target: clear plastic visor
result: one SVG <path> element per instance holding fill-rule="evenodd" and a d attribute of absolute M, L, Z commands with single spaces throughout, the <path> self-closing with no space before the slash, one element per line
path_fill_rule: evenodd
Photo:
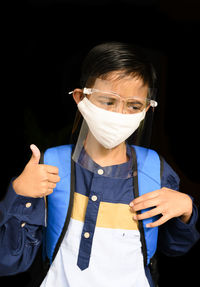
<path fill-rule="evenodd" d="M 128 178 L 133 176 L 133 169 L 132 146 L 126 143 L 126 139 L 113 148 L 109 149 L 104 148 L 91 131 L 89 125 L 85 119 L 83 119 L 78 137 L 72 157 L 73 161 L 77 164 L 79 168 L 83 168 L 97 175 L 114 178 Z M 82 90 L 81 94 L 80 102 L 86 97 L 92 104 L 100 109 L 121 114 L 126 114 L 125 117 L 130 117 L 130 127 L 132 124 L 132 119 L 134 118 L 134 114 L 145 112 L 151 107 L 157 107 L 157 102 L 148 98 L 149 89 L 132 81 L 122 81 L 117 85 L 113 84 L 113 82 L 105 80 L 97 79 L 92 87 L 87 87 Z M 113 134 L 116 132 L 116 137 L 118 137 L 120 130 L 118 126 L 113 126 L 113 121 L 111 127 Z M 109 126 L 109 121 L 102 116 L 99 121 L 105 125 Z M 90 123 L 90 127 L 92 124 L 95 128 L 95 115 L 94 118 L 94 122 Z M 102 134 L 102 137 L 110 136 L 107 134 Z M 139 124 L 142 125 L 144 120 Z M 85 110 L 86 113 L 90 111 Z"/>
<path fill-rule="evenodd" d="M 102 152 L 102 153 L 97 151 L 102 151 L 98 143 L 92 149 L 88 142 L 93 136 L 91 133 L 85 120 L 83 120 L 77 143 L 76 143 L 74 151 L 71 159 L 75 162 L 79 169 L 82 168 L 87 170 L 92 173 L 102 177 L 117 178 L 128 178 L 133 177 L 133 166 L 132 147 L 125 143 L 119 147 L 119 146 L 111 150 L 108 150 L 109 156 Z"/>

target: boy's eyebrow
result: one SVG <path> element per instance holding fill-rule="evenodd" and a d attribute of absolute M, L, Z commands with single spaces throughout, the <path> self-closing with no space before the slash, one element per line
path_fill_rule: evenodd
<path fill-rule="evenodd" d="M 96 89 L 92 89 L 96 92 L 105 93 L 105 94 L 112 95 L 121 96 L 119 94 L 113 91 L 108 90 L 110 91 L 108 91 Z"/>
<path fill-rule="evenodd" d="M 109 98 L 116 99 L 111 97 L 113 96 L 111 95 L 104 95 L 100 94 L 99 97 L 102 98 Z"/>
<path fill-rule="evenodd" d="M 136 104 L 141 104 L 142 106 L 143 102 L 138 100 L 139 99 L 129 98 L 127 99 L 129 100 Z"/>

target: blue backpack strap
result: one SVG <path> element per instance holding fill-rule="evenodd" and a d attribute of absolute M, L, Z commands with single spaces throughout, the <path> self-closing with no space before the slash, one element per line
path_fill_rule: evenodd
<path fill-rule="evenodd" d="M 62 232 L 65 222 L 67 215 L 69 205 L 70 201 L 70 193 L 71 187 L 70 189 L 71 179 L 71 156 L 73 145 L 64 145 L 62 146 L 54 147 L 46 150 L 44 154 L 44 164 L 51 165 L 58 167 L 59 171 L 60 180 L 57 184 L 52 194 L 47 197 L 48 208 L 47 219 L 47 226 L 45 234 L 45 252 L 51 264 L 54 257 L 54 253 L 57 244 Z"/>
<path fill-rule="evenodd" d="M 137 169 L 139 196 L 153 191 L 161 188 L 160 165 L 160 160 L 159 156 L 155 151 L 141 147 L 137 146 L 133 146 L 135 150 L 136 154 L 137 162 Z M 146 244 L 147 260 L 147 266 L 150 262 L 151 257 L 152 258 L 156 251 L 157 247 L 158 227 L 151 228 L 147 228 L 145 225 L 154 221 L 155 221 L 155 217 L 153 218 L 143 219 L 143 228 L 145 239 Z M 148 210 L 142 210 L 142 214 L 143 213 Z"/>

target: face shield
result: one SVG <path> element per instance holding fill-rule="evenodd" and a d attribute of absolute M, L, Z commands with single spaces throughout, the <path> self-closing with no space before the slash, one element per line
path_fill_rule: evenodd
<path fill-rule="evenodd" d="M 130 172 L 132 164 L 132 159 L 131 145 L 139 143 L 143 128 L 146 115 L 151 107 L 154 109 L 157 105 L 156 101 L 148 97 L 149 89 L 132 81 L 126 81 L 116 84 L 108 80 L 96 79 L 92 88 L 86 87 L 82 90 L 80 100 L 78 102 L 78 109 L 83 119 L 78 137 L 72 157 L 73 161 L 77 164 L 85 168 L 94 173 L 100 174 L 104 176 L 126 178 L 132 176 Z M 70 93 L 75 93 L 76 90 Z"/>

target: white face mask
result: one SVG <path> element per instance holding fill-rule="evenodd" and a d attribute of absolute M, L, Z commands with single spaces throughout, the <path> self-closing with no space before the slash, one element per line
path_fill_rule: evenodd
<path fill-rule="evenodd" d="M 139 127 L 140 123 L 144 118 L 146 113 L 145 108 L 142 112 L 134 114 L 125 114 L 114 112 L 108 111 L 100 108 L 93 104 L 85 97 L 81 102 L 77 105 L 79 110 L 86 121 L 89 128 L 91 132 L 98 142 L 106 148 L 111 149 L 117 146 L 124 141 Z"/>

